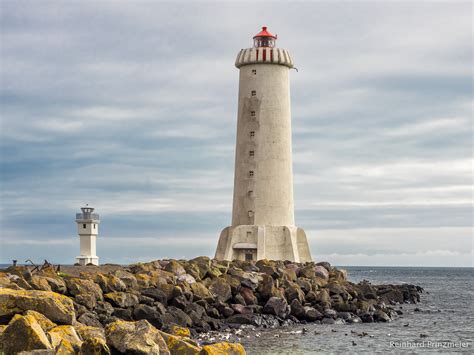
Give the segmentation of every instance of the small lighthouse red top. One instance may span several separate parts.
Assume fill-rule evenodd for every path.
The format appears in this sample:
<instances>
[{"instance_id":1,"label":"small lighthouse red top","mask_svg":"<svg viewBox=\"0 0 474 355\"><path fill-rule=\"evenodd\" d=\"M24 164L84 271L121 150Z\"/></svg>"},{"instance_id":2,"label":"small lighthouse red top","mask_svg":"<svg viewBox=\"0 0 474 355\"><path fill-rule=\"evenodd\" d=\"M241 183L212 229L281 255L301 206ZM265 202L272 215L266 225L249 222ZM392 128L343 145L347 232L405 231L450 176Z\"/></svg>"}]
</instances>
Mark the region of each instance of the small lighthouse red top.
<instances>
[{"instance_id":1,"label":"small lighthouse red top","mask_svg":"<svg viewBox=\"0 0 474 355\"><path fill-rule=\"evenodd\" d=\"M277 36L272 34L271 33L267 31L267 27L263 25L262 30L262 31L257 34L253 37L254 41L254 47L258 48L259 47L268 47L272 48L275 47L275 41L277 38Z\"/></svg>"}]
</instances>

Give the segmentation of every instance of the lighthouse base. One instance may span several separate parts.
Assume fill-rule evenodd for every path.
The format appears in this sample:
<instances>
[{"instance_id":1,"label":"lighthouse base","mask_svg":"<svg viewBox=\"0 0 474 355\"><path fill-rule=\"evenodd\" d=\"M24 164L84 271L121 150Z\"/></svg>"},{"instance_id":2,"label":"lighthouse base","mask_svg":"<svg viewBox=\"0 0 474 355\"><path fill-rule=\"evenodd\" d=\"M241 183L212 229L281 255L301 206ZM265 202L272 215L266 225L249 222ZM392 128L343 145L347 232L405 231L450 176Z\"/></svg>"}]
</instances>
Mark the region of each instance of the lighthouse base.
<instances>
[{"instance_id":1,"label":"lighthouse base","mask_svg":"<svg viewBox=\"0 0 474 355\"><path fill-rule=\"evenodd\" d=\"M90 264L92 264L98 266L99 264L99 257L97 256L87 256L81 255L76 257L76 263L77 263L83 266Z\"/></svg>"},{"instance_id":2,"label":"lighthouse base","mask_svg":"<svg viewBox=\"0 0 474 355\"><path fill-rule=\"evenodd\" d=\"M307 262L312 261L311 255L306 235L303 229L295 226L250 225L238 225L240 226L227 227L221 232L215 256L219 260L259 260L263 259L276 260L287 260L297 262Z\"/></svg>"}]
</instances>

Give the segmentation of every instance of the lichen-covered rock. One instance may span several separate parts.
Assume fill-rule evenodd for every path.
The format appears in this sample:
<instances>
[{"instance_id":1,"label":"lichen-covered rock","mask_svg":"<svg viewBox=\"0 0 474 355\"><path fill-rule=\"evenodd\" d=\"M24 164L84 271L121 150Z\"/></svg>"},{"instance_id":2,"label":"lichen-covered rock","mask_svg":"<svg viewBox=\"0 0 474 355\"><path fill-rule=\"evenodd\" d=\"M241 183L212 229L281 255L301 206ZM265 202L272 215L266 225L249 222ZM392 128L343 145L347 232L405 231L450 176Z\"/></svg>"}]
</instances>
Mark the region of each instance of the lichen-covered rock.
<instances>
[{"instance_id":1,"label":"lichen-covered rock","mask_svg":"<svg viewBox=\"0 0 474 355\"><path fill-rule=\"evenodd\" d=\"M164 332L160 332L163 338L166 343L171 355L200 355L201 348L195 344L193 344L186 339L180 336L169 334Z\"/></svg>"},{"instance_id":2,"label":"lichen-covered rock","mask_svg":"<svg viewBox=\"0 0 474 355\"><path fill-rule=\"evenodd\" d=\"M288 302L292 302L296 298L300 303L304 303L305 299L305 295L303 291L300 288L298 284L292 282L288 282L285 288L285 296Z\"/></svg>"},{"instance_id":3,"label":"lichen-covered rock","mask_svg":"<svg viewBox=\"0 0 474 355\"><path fill-rule=\"evenodd\" d=\"M190 337L191 334L189 328L179 326L175 325L172 325L170 330L172 335L183 337Z\"/></svg>"},{"instance_id":4,"label":"lichen-covered rock","mask_svg":"<svg viewBox=\"0 0 474 355\"><path fill-rule=\"evenodd\" d=\"M222 342L203 346L201 352L202 355L244 355L246 354L243 346L238 343Z\"/></svg>"},{"instance_id":5,"label":"lichen-covered rock","mask_svg":"<svg viewBox=\"0 0 474 355\"><path fill-rule=\"evenodd\" d=\"M29 310L34 310L44 315L53 322L64 324L72 324L75 320L75 313L73 303L71 299L60 294L48 291L0 289L0 318L8 318L13 316L14 314Z\"/></svg>"},{"instance_id":6,"label":"lichen-covered rock","mask_svg":"<svg viewBox=\"0 0 474 355\"><path fill-rule=\"evenodd\" d=\"M117 292L121 292L126 291L126 285L121 279L116 276L112 274L106 274L98 273L94 275L94 282L100 286L103 292L104 293Z\"/></svg>"},{"instance_id":7,"label":"lichen-covered rock","mask_svg":"<svg viewBox=\"0 0 474 355\"><path fill-rule=\"evenodd\" d=\"M52 289L50 285L47 280L43 277L38 275L32 275L31 280L30 278L29 283L34 289L39 290L48 291L52 291Z\"/></svg>"},{"instance_id":8,"label":"lichen-covered rock","mask_svg":"<svg viewBox=\"0 0 474 355\"><path fill-rule=\"evenodd\" d=\"M77 322L74 326L75 330L82 340L84 340L92 338L100 338L104 340L105 341L106 340L105 336L105 332L103 328L99 327L96 327L88 326L78 323Z\"/></svg>"},{"instance_id":9,"label":"lichen-covered rock","mask_svg":"<svg viewBox=\"0 0 474 355\"><path fill-rule=\"evenodd\" d=\"M142 320L135 322L131 322L118 320L107 325L105 329L107 343L116 350L121 353L146 354L152 354L156 355L160 354L164 355L170 353L164 340L159 331L155 328L146 320Z\"/></svg>"},{"instance_id":10,"label":"lichen-covered rock","mask_svg":"<svg viewBox=\"0 0 474 355\"><path fill-rule=\"evenodd\" d=\"M177 279L178 282L184 282L190 285L196 282L196 279L191 275L186 273L178 276Z\"/></svg>"},{"instance_id":11,"label":"lichen-covered rock","mask_svg":"<svg viewBox=\"0 0 474 355\"><path fill-rule=\"evenodd\" d=\"M90 280L73 277L65 278L66 285L68 291L70 295L76 296L80 294L93 295L97 301L103 301L103 293L99 285Z\"/></svg>"},{"instance_id":12,"label":"lichen-covered rock","mask_svg":"<svg viewBox=\"0 0 474 355\"><path fill-rule=\"evenodd\" d=\"M80 350L83 341L79 337L76 331L73 326L67 325L61 325L63 326L58 326L48 331L48 334L53 348L57 348L63 341L63 345L73 348L76 353Z\"/></svg>"},{"instance_id":13,"label":"lichen-covered rock","mask_svg":"<svg viewBox=\"0 0 474 355\"><path fill-rule=\"evenodd\" d=\"M164 268L164 270L172 273L177 276L181 275L186 274L186 270L184 268L180 263L175 260L171 260Z\"/></svg>"},{"instance_id":14,"label":"lichen-covered rock","mask_svg":"<svg viewBox=\"0 0 474 355\"><path fill-rule=\"evenodd\" d=\"M214 298L214 297L206 286L201 282L196 282L190 285L190 287L195 299L198 300L203 300L209 302L211 302Z\"/></svg>"},{"instance_id":15,"label":"lichen-covered rock","mask_svg":"<svg viewBox=\"0 0 474 355\"><path fill-rule=\"evenodd\" d=\"M122 292L112 292L104 295L104 298L111 303L116 306L122 308L126 308L131 307L139 303L138 297L135 295L130 293Z\"/></svg>"},{"instance_id":16,"label":"lichen-covered rock","mask_svg":"<svg viewBox=\"0 0 474 355\"><path fill-rule=\"evenodd\" d=\"M227 283L225 279L221 278L214 278L209 286L209 290L214 297L221 302L225 302L229 300L232 296L231 289L230 285Z\"/></svg>"},{"instance_id":17,"label":"lichen-covered rock","mask_svg":"<svg viewBox=\"0 0 474 355\"><path fill-rule=\"evenodd\" d=\"M23 316L17 313L13 318L0 336L0 353L9 354L15 354L24 351L29 351L37 349L53 349L53 347L45 332L34 316L32 314Z\"/></svg>"},{"instance_id":18,"label":"lichen-covered rock","mask_svg":"<svg viewBox=\"0 0 474 355\"><path fill-rule=\"evenodd\" d=\"M202 279L204 278L209 270L211 265L211 261L209 257L204 256L200 256L193 259L189 261L189 263L194 265L198 268L199 272L199 278Z\"/></svg>"},{"instance_id":19,"label":"lichen-covered rock","mask_svg":"<svg viewBox=\"0 0 474 355\"><path fill-rule=\"evenodd\" d=\"M42 314L38 312L30 310L24 312L25 317L26 316L30 316L34 317L43 330L46 332L57 326L57 325Z\"/></svg>"},{"instance_id":20,"label":"lichen-covered rock","mask_svg":"<svg viewBox=\"0 0 474 355\"><path fill-rule=\"evenodd\" d=\"M83 355L110 355L111 353L109 348L104 339L100 338L88 338L83 342L80 350L80 354Z\"/></svg>"},{"instance_id":21,"label":"lichen-covered rock","mask_svg":"<svg viewBox=\"0 0 474 355\"><path fill-rule=\"evenodd\" d=\"M112 274L117 277L125 284L127 289L137 289L138 287L138 283L136 277L131 273L127 271L118 269Z\"/></svg>"}]
</instances>

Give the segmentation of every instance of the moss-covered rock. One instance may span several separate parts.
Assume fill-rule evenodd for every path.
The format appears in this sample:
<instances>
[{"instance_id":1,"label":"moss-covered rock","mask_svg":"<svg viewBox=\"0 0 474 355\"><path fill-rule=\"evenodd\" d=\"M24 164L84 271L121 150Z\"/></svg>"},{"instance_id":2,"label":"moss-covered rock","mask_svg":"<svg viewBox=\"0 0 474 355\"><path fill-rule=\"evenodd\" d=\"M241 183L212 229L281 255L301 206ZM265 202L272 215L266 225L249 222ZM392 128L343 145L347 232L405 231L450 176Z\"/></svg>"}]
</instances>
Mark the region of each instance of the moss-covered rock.
<instances>
[{"instance_id":1,"label":"moss-covered rock","mask_svg":"<svg viewBox=\"0 0 474 355\"><path fill-rule=\"evenodd\" d=\"M34 310L44 315L49 319L57 323L66 324L72 324L75 320L75 313L73 303L71 299L65 296L50 291L24 290L0 289L0 318L5 318L12 317L14 314L29 310Z\"/></svg>"}]
</instances>

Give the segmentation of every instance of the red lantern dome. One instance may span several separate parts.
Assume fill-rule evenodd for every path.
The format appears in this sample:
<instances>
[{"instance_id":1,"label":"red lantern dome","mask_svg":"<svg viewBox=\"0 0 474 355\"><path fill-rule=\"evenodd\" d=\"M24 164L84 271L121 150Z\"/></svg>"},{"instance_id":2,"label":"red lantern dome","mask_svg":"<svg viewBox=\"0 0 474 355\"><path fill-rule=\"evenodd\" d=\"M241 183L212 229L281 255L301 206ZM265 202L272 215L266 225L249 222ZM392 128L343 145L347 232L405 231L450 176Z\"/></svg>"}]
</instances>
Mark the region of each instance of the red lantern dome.
<instances>
[{"instance_id":1,"label":"red lantern dome","mask_svg":"<svg viewBox=\"0 0 474 355\"><path fill-rule=\"evenodd\" d=\"M275 47L275 41L277 38L277 36L272 34L271 33L267 31L267 27L263 26L261 31L253 37L254 41L254 47L268 47L272 48Z\"/></svg>"}]
</instances>

